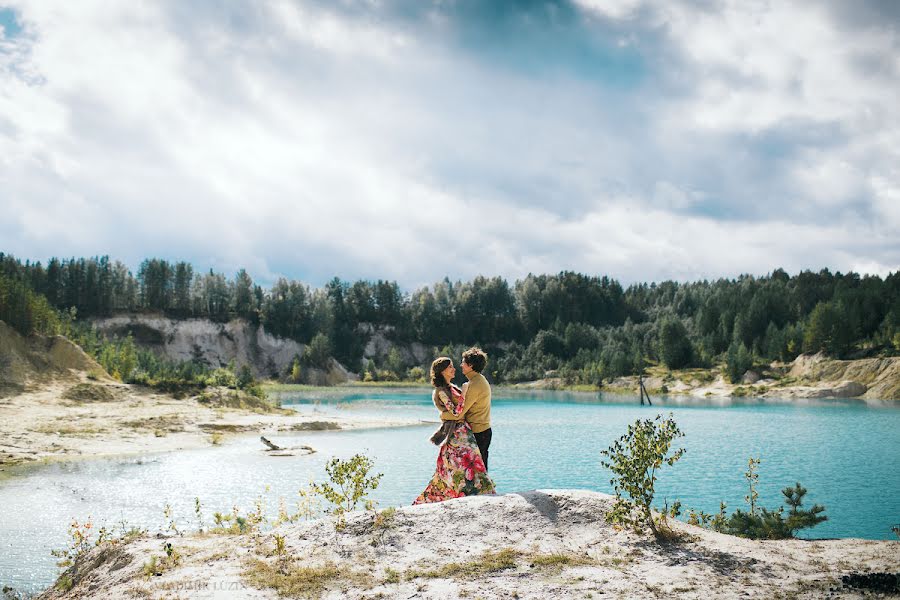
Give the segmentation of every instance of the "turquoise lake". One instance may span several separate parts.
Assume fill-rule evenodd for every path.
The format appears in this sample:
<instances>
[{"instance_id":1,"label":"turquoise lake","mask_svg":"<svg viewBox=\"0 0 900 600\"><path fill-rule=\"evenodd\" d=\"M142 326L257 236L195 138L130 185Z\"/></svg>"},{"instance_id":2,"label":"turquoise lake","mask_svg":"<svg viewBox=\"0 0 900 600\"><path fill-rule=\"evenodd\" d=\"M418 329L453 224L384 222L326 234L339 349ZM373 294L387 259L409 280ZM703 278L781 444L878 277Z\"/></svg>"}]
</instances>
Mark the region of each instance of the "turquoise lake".
<instances>
[{"instance_id":1,"label":"turquoise lake","mask_svg":"<svg viewBox=\"0 0 900 600\"><path fill-rule=\"evenodd\" d=\"M637 397L555 392L515 393L495 392L492 408L493 438L489 463L499 494L540 488L583 488L612 493L608 472L600 466L601 454L636 419L672 412L685 436L679 442L688 451L679 462L663 471L657 484L657 504L680 500L683 506L716 513L722 500L730 511L745 507L747 461L750 456L761 458L758 489L762 505L773 509L781 505L781 489L799 481L809 490L805 505L824 504L829 521L803 533L802 537L896 539L890 528L900 522L900 405L893 402L766 400L688 400L676 397L655 399L654 406L640 406ZM157 531L164 526L163 506L169 502L181 529L197 529L193 498L200 497L205 525L211 525L213 511L229 512L234 504L246 513L261 494L273 516L282 497L293 510L299 488L313 479L323 480L326 460L365 451L385 476L373 496L381 506L410 504L432 476L437 450L428 440L435 424L417 426L354 431L336 431L270 436L282 445L309 444L319 450L313 456L266 457L257 436L241 436L218 446L198 450L52 464L0 482L0 502L6 518L0 522L0 584L34 592L52 583L58 571L49 550L65 546L69 521L88 517L115 530L120 521ZM374 415L437 419L427 392L375 392L315 399L294 395L282 395L283 403L305 413Z\"/></svg>"}]
</instances>

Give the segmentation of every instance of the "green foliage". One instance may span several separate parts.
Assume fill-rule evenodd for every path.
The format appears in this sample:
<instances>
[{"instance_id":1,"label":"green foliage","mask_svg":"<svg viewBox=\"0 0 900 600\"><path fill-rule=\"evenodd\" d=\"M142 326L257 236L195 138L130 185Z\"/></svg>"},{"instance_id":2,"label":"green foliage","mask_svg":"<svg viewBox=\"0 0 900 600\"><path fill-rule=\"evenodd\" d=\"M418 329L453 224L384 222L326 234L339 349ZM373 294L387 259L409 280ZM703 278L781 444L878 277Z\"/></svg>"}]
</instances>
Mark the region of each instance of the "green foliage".
<instances>
[{"instance_id":1,"label":"green foliage","mask_svg":"<svg viewBox=\"0 0 900 600\"><path fill-rule=\"evenodd\" d=\"M385 367L399 378L405 371L403 361L399 351L396 347L392 347L388 354Z\"/></svg>"},{"instance_id":2,"label":"green foliage","mask_svg":"<svg viewBox=\"0 0 900 600\"><path fill-rule=\"evenodd\" d=\"M407 371L406 378L409 381L420 383L426 383L426 373L424 369L420 366L416 366L411 368Z\"/></svg>"},{"instance_id":3,"label":"green foliage","mask_svg":"<svg viewBox=\"0 0 900 600\"><path fill-rule=\"evenodd\" d=\"M748 480L749 492L745 499L749 506L751 515L756 515L756 506L758 499L758 493L756 490L759 475L756 471L760 463L760 459L755 459L751 456L748 460L748 469L744 476Z\"/></svg>"},{"instance_id":4,"label":"green foliage","mask_svg":"<svg viewBox=\"0 0 900 600\"><path fill-rule=\"evenodd\" d=\"M659 357L666 366L671 369L678 369L683 368L691 364L693 359L693 351L685 325L678 319L670 318L662 321L659 336Z\"/></svg>"},{"instance_id":5,"label":"green foliage","mask_svg":"<svg viewBox=\"0 0 900 600\"><path fill-rule=\"evenodd\" d=\"M368 475L375 463L363 454L357 454L346 460L332 458L325 466L330 482L314 484L314 490L332 505L326 511L337 516L339 526L343 526L345 513L355 510L359 502L364 499L369 492L376 490L384 474ZM375 505L370 501L366 501L366 508L370 509Z\"/></svg>"},{"instance_id":6,"label":"green foliage","mask_svg":"<svg viewBox=\"0 0 900 600\"><path fill-rule=\"evenodd\" d=\"M54 335L60 332L61 324L57 312L49 303L45 297L32 291L24 282L10 279L0 273L0 320L5 322L21 334L25 336L35 333L46 335Z\"/></svg>"},{"instance_id":7,"label":"green foliage","mask_svg":"<svg viewBox=\"0 0 900 600\"><path fill-rule=\"evenodd\" d=\"M748 461L748 469L744 476L748 480L749 493L744 499L750 510L746 512L739 509L726 517L726 505L723 501L720 505L720 512L714 516L691 510L688 520L691 524L705 526L720 532L752 539L786 539L794 537L797 531L812 527L827 520L824 506L815 504L809 509L802 509L803 499L808 491L798 483L793 487L787 487L782 490L784 502L789 508L786 514L783 506L774 511L758 505L758 494L756 490L759 475L756 471L761 461L751 457Z\"/></svg>"},{"instance_id":8,"label":"green foliage","mask_svg":"<svg viewBox=\"0 0 900 600\"><path fill-rule=\"evenodd\" d=\"M628 431L608 449L600 453L607 458L601 464L612 471L613 477L609 480L616 493L616 501L606 516L607 522L629 526L639 531L647 526L658 540L663 535L652 513L652 508L658 471L665 465L671 466L684 455L685 449L679 448L670 453L674 440L685 435L680 431L671 414L665 419L659 414L655 419L637 420L628 427Z\"/></svg>"},{"instance_id":9,"label":"green foliage","mask_svg":"<svg viewBox=\"0 0 900 600\"><path fill-rule=\"evenodd\" d=\"M240 367L237 376L237 387L242 390L247 389L254 384L255 380L249 365L245 364Z\"/></svg>"},{"instance_id":10,"label":"green foliage","mask_svg":"<svg viewBox=\"0 0 900 600\"><path fill-rule=\"evenodd\" d=\"M752 368L753 364L752 356L750 352L744 344L735 342L729 347L725 363L725 371L731 383L739 383L741 379L746 371Z\"/></svg>"},{"instance_id":11,"label":"green foliage","mask_svg":"<svg viewBox=\"0 0 900 600\"><path fill-rule=\"evenodd\" d=\"M854 338L850 316L841 304L830 302L820 302L815 307L809 317L805 332L803 343L804 352L814 353L822 351L832 356L841 357L848 351Z\"/></svg>"},{"instance_id":12,"label":"green foliage","mask_svg":"<svg viewBox=\"0 0 900 600\"><path fill-rule=\"evenodd\" d=\"M304 350L303 359L304 364L321 369L327 369L332 353L331 344L327 336L323 333L317 333Z\"/></svg>"},{"instance_id":13,"label":"green foliage","mask_svg":"<svg viewBox=\"0 0 900 600\"><path fill-rule=\"evenodd\" d=\"M295 358L292 364L290 372L290 378L293 383L300 383L302 376L302 371L299 358Z\"/></svg>"},{"instance_id":14,"label":"green foliage","mask_svg":"<svg viewBox=\"0 0 900 600\"><path fill-rule=\"evenodd\" d=\"M459 348L478 343L491 355L491 381L512 382L543 378L549 370L569 384L596 386L617 376L639 373L645 361L660 362L671 368L714 365L742 346L760 361L792 360L802 351L823 351L833 356L900 354L900 272L883 277L806 270L791 277L780 268L765 276L685 283L669 281L623 287L613 279L563 272L552 275L530 275L512 284L500 278L477 277L467 282L440 281L405 295L394 281L345 281L335 278L320 290L282 279L265 291L243 269L232 278L213 272L196 272L190 264L153 258L143 261L135 276L121 263L104 256L31 263L0 253L0 318L22 331L56 332L50 308L87 318L127 311L160 312L176 318L198 317L221 321L239 317L261 324L270 333L308 344L321 335L300 365L325 367L330 356L353 368L361 363L366 334L376 328L393 341ZM391 378L404 377L408 366L389 360L379 367ZM147 376L148 380L175 387L181 375ZM363 365L363 379L378 380L378 371Z\"/></svg>"},{"instance_id":15,"label":"green foliage","mask_svg":"<svg viewBox=\"0 0 900 600\"><path fill-rule=\"evenodd\" d=\"M808 511L802 508L803 498L808 491L798 483L793 487L783 488L782 493L785 498L784 502L790 507L786 517L783 506L774 512L762 507L756 510L751 505L751 512L744 512L739 509L734 512L724 525L722 531L729 534L754 539L785 539L794 537L798 530L810 528L828 519L823 513L825 509L822 505L815 504Z\"/></svg>"}]
</instances>

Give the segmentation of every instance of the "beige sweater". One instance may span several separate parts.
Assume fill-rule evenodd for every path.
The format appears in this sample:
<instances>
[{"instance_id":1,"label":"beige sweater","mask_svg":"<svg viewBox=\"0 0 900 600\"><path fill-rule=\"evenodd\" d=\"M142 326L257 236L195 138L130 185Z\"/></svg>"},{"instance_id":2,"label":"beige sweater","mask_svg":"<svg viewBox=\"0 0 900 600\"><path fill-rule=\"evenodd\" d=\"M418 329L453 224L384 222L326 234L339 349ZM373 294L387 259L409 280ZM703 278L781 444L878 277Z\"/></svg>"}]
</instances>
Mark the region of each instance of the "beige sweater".
<instances>
[{"instance_id":1,"label":"beige sweater","mask_svg":"<svg viewBox=\"0 0 900 600\"><path fill-rule=\"evenodd\" d=\"M441 419L445 421L452 420L456 421L464 420L469 423L474 433L480 433L491 427L490 422L491 388L484 376L479 373L473 371L467 377L469 381L465 394L465 401L463 411L457 416L448 411L442 411Z\"/></svg>"}]
</instances>

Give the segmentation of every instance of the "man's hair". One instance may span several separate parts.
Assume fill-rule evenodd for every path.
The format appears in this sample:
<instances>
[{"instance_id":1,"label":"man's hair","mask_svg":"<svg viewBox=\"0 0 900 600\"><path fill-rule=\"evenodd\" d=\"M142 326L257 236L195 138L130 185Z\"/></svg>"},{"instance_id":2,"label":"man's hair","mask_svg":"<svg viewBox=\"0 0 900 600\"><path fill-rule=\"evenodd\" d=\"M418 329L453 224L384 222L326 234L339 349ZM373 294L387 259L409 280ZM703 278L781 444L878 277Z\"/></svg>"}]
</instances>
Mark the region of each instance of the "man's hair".
<instances>
[{"instance_id":1,"label":"man's hair","mask_svg":"<svg viewBox=\"0 0 900 600\"><path fill-rule=\"evenodd\" d=\"M464 352L461 359L470 366L474 371L481 373L487 364L487 355L484 351L477 347L472 347Z\"/></svg>"}]
</instances>

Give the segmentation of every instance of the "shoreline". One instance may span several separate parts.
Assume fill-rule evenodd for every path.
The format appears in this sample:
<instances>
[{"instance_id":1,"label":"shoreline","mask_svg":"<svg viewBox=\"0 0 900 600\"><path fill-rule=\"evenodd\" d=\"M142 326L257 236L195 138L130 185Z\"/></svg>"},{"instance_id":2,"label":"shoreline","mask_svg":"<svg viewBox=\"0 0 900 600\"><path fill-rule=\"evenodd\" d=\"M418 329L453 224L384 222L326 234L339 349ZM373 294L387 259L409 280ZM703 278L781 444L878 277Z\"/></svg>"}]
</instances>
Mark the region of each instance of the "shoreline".
<instances>
[{"instance_id":1,"label":"shoreline","mask_svg":"<svg viewBox=\"0 0 900 600\"><path fill-rule=\"evenodd\" d=\"M233 436L326 431L345 431L386 427L402 427L432 424L420 419L405 419L311 414L255 401L258 406L239 408L202 402L198 396L180 399L142 387L116 383L73 380L57 380L0 400L0 481L20 474L22 465L44 466L58 462L185 450L214 446ZM77 386L104 400L73 400L66 398ZM215 390L227 402L235 400L242 407L248 400L228 390Z\"/></svg>"},{"instance_id":2,"label":"shoreline","mask_svg":"<svg viewBox=\"0 0 900 600\"><path fill-rule=\"evenodd\" d=\"M275 435L284 432L367 429L385 427L402 427L435 424L437 420L407 419L381 419L348 415L301 413L280 403L285 395L302 394L305 401L329 400L353 393L384 395L396 393L426 394L432 389L424 384L355 383L332 386L284 385L264 385L272 398L265 407L239 408L200 402L199 395L182 399L141 386L89 380L83 376L78 378L56 379L0 400L0 481L18 474L20 465L44 466L56 462L184 450L212 446L229 437L244 435ZM757 403L823 405L838 403L893 407L900 405L898 400L861 397L832 397L817 395L790 395L791 388L770 387L765 394L742 394L708 393L709 386L696 388L677 386L664 392L658 387L647 387L660 406L683 405L734 405ZM494 386L494 395L558 392L601 401L617 401L616 396L633 397L639 393L620 378L614 386L586 390L584 386L559 386L555 380ZM100 395L103 399L72 400L65 397L76 386L88 386L88 397ZM229 390L213 390L220 396L236 393ZM720 385L715 389L720 392L729 389Z\"/></svg>"},{"instance_id":3,"label":"shoreline","mask_svg":"<svg viewBox=\"0 0 900 600\"><path fill-rule=\"evenodd\" d=\"M648 366L643 385L651 395L676 397L685 396L700 398L735 398L748 397L794 399L851 399L885 401L900 401L900 357L876 358L845 360L830 359L821 354L799 356L792 362L760 365L745 373L741 382L731 383L725 379L722 366L669 370L662 366ZM597 385L567 383L553 372L548 372L545 378L533 381L497 384L492 387L496 391L554 391L591 394L639 394L639 379L637 375L620 376L605 384ZM427 384L412 382L370 382L348 381L334 386L312 386L301 384L268 383L263 386L274 393L311 393L326 396L335 394L337 389L365 390L367 393L425 391L432 389Z\"/></svg>"}]
</instances>

